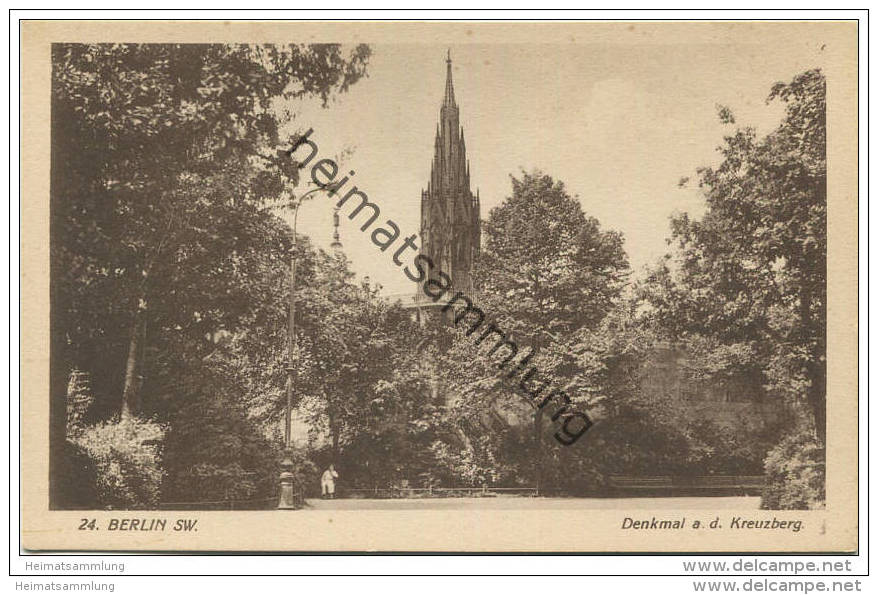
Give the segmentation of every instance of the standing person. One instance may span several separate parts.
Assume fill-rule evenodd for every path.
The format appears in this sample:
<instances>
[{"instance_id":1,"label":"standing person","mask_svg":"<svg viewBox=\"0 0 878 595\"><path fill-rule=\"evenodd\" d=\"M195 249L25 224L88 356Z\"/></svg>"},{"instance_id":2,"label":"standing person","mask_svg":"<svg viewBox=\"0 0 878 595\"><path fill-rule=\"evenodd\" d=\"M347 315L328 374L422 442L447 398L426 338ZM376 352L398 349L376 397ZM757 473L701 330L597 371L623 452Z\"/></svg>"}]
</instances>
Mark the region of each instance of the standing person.
<instances>
[{"instance_id":1,"label":"standing person","mask_svg":"<svg viewBox=\"0 0 878 595\"><path fill-rule=\"evenodd\" d=\"M321 480L322 498L326 498L333 499L335 491L335 480L339 477L334 467L334 464L330 464L329 468L324 471Z\"/></svg>"}]
</instances>

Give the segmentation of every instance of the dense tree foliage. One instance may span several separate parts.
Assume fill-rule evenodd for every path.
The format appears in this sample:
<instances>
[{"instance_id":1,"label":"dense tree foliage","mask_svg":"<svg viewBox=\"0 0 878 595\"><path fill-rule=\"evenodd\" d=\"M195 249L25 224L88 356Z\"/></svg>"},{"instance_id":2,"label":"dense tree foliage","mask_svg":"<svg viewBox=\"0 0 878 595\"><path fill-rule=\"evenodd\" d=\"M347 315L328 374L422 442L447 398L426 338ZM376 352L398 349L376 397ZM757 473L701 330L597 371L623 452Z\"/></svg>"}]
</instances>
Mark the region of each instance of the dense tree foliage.
<instances>
[{"instance_id":1,"label":"dense tree foliage","mask_svg":"<svg viewBox=\"0 0 878 595\"><path fill-rule=\"evenodd\" d=\"M583 365L567 347L571 335L595 329L618 301L628 273L628 264L620 233L601 230L598 220L583 213L579 201L568 194L563 184L540 172L525 173L519 178L512 178L512 195L491 211L483 226L484 245L475 269L477 304L498 328L523 351L533 349L533 361L540 373L530 379L536 384L544 383L567 390L574 404L586 409L595 405L577 381ZM449 391L455 396L452 411L461 426L470 430L466 448L485 441L486 428L497 435L496 443L483 444L482 450L491 462L484 467L514 465L519 480L527 477L539 487L545 467L543 436L547 426L543 409L535 406L536 401L523 396L517 379L511 381L495 359L486 354L496 339L477 345L460 329L445 358L451 371ZM519 428L504 428L504 415L531 417L532 421L529 436Z\"/></svg>"},{"instance_id":2,"label":"dense tree foliage","mask_svg":"<svg viewBox=\"0 0 878 595\"><path fill-rule=\"evenodd\" d=\"M699 355L704 375L714 378L738 374L757 378L778 398L804 405L811 416L810 424L820 441L825 440L826 210L825 116L825 81L820 71L812 70L798 76L789 84L776 83L768 98L786 102L786 116L778 128L760 139L752 128L743 128L726 137L721 150L724 159L718 167L699 169L699 184L704 190L708 208L701 221L684 214L672 220L672 238L678 249L643 283L644 298L652 308L651 317L674 338L687 340L689 349ZM720 114L728 124L735 122L727 109Z\"/></svg>"},{"instance_id":3,"label":"dense tree foliage","mask_svg":"<svg viewBox=\"0 0 878 595\"><path fill-rule=\"evenodd\" d=\"M432 425L424 420L436 414L435 405L429 401L426 380L421 373L417 345L423 339L407 311L379 296L378 289L366 281L356 282L344 254L313 254L313 278L297 292L298 351L295 357L295 407L309 428L309 440L315 461L324 467L334 462L347 486L387 486L395 476L417 463L417 453L430 445L424 435ZM279 421L283 414L283 400L278 396L285 383L278 378L289 359L280 332L273 343L284 348L269 353L250 341L238 345L242 358L257 352L274 359L260 358L259 365L240 370L242 377L253 379L262 377L266 380L247 392L250 410L264 423ZM265 345L266 336L259 328L245 335ZM271 379L269 370L276 372Z\"/></svg>"},{"instance_id":4,"label":"dense tree foliage","mask_svg":"<svg viewBox=\"0 0 878 595\"><path fill-rule=\"evenodd\" d=\"M67 375L72 367L88 372L95 397L91 421L142 413L163 413L162 397L188 373L186 361L208 354L214 332L238 330L246 312L263 304L251 291L253 253L285 255L290 238L271 232L273 216L262 208L297 180L296 168L276 155L280 144L277 102L294 97L317 96L326 101L363 77L370 49L361 45L348 50L337 45L291 46L130 44L114 45L57 44L53 46L51 218L52 464L59 467L64 441L64 396Z\"/></svg>"},{"instance_id":5,"label":"dense tree foliage","mask_svg":"<svg viewBox=\"0 0 878 595\"><path fill-rule=\"evenodd\" d=\"M698 180L707 200L707 211L699 221L684 214L672 219L672 242L676 248L641 284L641 294L648 309L644 320L672 339L683 343L690 354L695 373L710 382L721 383L744 377L797 417L753 445L764 454L770 448L765 461L768 484L763 505L797 508L817 506L823 499L826 414L826 82L820 70L810 70L773 87L767 101L778 100L785 103L785 116L777 128L761 138L750 128L739 128L725 138L720 166L698 169ZM730 109L722 108L719 115L725 124L735 124Z\"/></svg>"}]
</instances>

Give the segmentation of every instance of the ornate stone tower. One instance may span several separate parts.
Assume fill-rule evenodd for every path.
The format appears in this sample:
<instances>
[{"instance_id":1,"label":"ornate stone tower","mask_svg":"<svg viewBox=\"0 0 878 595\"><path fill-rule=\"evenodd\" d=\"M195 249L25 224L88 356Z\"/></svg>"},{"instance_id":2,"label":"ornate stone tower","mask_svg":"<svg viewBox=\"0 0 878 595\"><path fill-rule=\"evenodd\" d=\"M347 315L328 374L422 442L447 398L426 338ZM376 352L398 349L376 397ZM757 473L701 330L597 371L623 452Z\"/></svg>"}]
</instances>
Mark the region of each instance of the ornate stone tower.
<instances>
[{"instance_id":1,"label":"ornate stone tower","mask_svg":"<svg viewBox=\"0 0 878 595\"><path fill-rule=\"evenodd\" d=\"M422 190L421 203L421 254L429 257L436 267L445 273L452 279L454 291L461 291L468 294L472 294L472 266L480 245L480 206L478 192L474 196L470 188L470 173L463 131L459 124L459 111L455 100L452 78L450 50L447 59L447 74L444 98L440 112L440 120L437 128L431 174L426 190Z\"/></svg>"}]
</instances>

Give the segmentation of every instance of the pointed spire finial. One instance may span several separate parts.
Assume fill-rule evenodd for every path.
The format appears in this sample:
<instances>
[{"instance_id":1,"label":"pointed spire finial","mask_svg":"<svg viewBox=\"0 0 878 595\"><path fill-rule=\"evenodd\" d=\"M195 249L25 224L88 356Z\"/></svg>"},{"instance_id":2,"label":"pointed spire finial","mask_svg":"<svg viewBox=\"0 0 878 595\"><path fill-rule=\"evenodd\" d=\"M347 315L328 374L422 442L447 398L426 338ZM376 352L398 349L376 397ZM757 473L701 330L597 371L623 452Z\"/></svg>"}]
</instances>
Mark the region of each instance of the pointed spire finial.
<instances>
[{"instance_id":1,"label":"pointed spire finial","mask_svg":"<svg viewBox=\"0 0 878 595\"><path fill-rule=\"evenodd\" d=\"M445 96L443 106L446 107L456 107L454 96L454 92L452 78L452 69L451 65L452 63L450 56L450 47L447 54L447 74L445 92Z\"/></svg>"}]
</instances>

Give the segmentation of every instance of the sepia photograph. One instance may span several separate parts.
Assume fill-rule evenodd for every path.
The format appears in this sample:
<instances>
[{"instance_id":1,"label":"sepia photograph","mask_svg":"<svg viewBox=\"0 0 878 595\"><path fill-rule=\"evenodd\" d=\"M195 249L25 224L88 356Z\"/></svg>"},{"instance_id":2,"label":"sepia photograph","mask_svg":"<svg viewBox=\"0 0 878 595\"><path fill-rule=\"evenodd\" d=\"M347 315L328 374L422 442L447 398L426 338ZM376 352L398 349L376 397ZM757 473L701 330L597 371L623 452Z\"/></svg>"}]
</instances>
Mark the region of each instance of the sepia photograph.
<instances>
[{"instance_id":1,"label":"sepia photograph","mask_svg":"<svg viewBox=\"0 0 878 595\"><path fill-rule=\"evenodd\" d=\"M490 551L853 551L857 542L857 22L239 23L29 21L22 23L22 327L34 330L22 339L22 540L33 550Z\"/></svg>"}]
</instances>

